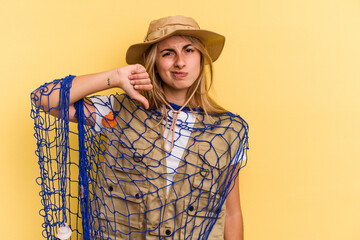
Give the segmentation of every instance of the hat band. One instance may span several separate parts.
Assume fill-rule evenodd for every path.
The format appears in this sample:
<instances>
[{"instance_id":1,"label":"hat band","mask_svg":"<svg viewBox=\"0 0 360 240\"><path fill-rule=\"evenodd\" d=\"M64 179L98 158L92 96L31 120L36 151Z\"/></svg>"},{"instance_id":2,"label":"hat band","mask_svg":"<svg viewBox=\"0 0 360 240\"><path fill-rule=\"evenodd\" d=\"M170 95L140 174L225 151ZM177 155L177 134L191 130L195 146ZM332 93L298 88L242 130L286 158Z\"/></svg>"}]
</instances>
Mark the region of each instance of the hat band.
<instances>
[{"instance_id":1,"label":"hat band","mask_svg":"<svg viewBox=\"0 0 360 240\"><path fill-rule=\"evenodd\" d=\"M189 25L181 25L179 24L177 25L166 26L166 28L158 29L158 30L147 35L147 36L144 41L145 42L152 41L160 38L164 36L168 35L173 32L177 30L197 29L200 29L193 26Z\"/></svg>"}]
</instances>

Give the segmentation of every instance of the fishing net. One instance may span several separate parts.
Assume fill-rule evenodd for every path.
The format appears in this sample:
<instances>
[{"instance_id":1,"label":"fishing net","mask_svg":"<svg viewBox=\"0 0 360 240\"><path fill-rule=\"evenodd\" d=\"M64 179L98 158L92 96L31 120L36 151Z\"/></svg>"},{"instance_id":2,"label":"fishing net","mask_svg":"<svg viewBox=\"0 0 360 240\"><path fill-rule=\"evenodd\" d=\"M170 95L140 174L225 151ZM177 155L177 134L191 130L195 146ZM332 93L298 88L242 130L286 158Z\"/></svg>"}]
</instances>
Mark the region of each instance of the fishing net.
<instances>
[{"instance_id":1,"label":"fishing net","mask_svg":"<svg viewBox=\"0 0 360 240\"><path fill-rule=\"evenodd\" d=\"M41 188L40 193L42 208L39 214L44 218L43 227L43 237L47 239L180 239L221 239L223 235L225 210L225 200L232 188L239 171L246 163L246 158L248 126L243 119L230 113L218 115L212 114L207 115L199 109L183 109L177 113L179 106L171 105L175 111L146 110L125 94L114 95L109 98L94 96L77 102L74 109L69 106L69 93L73 76L69 76L40 87L31 94L32 102L31 116L34 120L35 137L37 141L36 153L40 169L40 176L37 181ZM53 91L59 92L60 100L55 108L47 110L41 107L43 101L50 102ZM69 123L69 114L75 111L79 124ZM57 118L49 115L52 110L59 113ZM89 115L89 106L94 106L96 111ZM171 124L176 117L175 126Z\"/></svg>"}]
</instances>

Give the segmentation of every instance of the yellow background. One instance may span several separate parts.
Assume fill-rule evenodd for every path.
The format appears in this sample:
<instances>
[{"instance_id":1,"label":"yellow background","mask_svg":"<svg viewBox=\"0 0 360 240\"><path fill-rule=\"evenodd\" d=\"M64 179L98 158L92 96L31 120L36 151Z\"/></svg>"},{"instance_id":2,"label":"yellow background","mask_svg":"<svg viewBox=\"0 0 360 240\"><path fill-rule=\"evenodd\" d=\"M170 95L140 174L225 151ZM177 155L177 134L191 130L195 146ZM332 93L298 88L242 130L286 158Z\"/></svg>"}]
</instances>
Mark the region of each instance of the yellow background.
<instances>
[{"instance_id":1,"label":"yellow background","mask_svg":"<svg viewBox=\"0 0 360 240\"><path fill-rule=\"evenodd\" d=\"M1 157L0 188L0 239L41 239L41 218L38 214L40 207L39 187L35 182L39 169L34 152L36 143L33 134L33 122L30 118L30 92L42 83L71 74L78 75L106 70L124 65L125 52L130 44L143 40L149 21L163 16L181 14L194 17L202 27L224 34L228 38L222 55L215 65L216 97L223 106L243 116L250 125L250 148L248 165L241 172L241 197L245 226L245 236L247 240L310 240L360 239L360 77L360 0L227 0L137 1L110 0L106 1L0 0L0 52L1 86L0 90L1 128L0 149Z\"/></svg>"}]
</instances>

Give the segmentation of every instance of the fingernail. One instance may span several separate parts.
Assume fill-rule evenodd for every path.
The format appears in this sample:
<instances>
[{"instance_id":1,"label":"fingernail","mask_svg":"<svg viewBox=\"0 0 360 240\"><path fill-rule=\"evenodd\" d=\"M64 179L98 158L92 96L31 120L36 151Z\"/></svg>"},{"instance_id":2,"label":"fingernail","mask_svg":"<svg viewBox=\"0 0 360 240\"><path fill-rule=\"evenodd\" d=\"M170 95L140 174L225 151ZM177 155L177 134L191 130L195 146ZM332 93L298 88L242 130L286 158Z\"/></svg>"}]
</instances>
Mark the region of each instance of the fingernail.
<instances>
[{"instance_id":1,"label":"fingernail","mask_svg":"<svg viewBox=\"0 0 360 240\"><path fill-rule=\"evenodd\" d=\"M137 89L140 87L137 85L135 85L134 88Z\"/></svg>"},{"instance_id":2,"label":"fingernail","mask_svg":"<svg viewBox=\"0 0 360 240\"><path fill-rule=\"evenodd\" d=\"M129 82L133 85L135 82L136 81L131 81Z\"/></svg>"},{"instance_id":3,"label":"fingernail","mask_svg":"<svg viewBox=\"0 0 360 240\"><path fill-rule=\"evenodd\" d=\"M130 75L129 78L130 79L134 79L134 77Z\"/></svg>"}]
</instances>

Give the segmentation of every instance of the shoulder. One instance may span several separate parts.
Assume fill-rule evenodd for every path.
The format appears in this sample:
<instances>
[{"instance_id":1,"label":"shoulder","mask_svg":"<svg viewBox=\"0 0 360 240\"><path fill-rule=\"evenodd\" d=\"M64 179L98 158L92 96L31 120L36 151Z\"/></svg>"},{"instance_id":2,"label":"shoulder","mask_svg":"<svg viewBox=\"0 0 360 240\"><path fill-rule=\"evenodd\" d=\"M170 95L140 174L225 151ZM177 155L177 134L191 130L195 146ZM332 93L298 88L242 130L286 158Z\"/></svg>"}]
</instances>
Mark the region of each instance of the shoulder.
<instances>
[{"instance_id":1,"label":"shoulder","mask_svg":"<svg viewBox=\"0 0 360 240\"><path fill-rule=\"evenodd\" d=\"M231 112L225 112L227 113L217 114L215 116L211 115L210 116L214 118L214 127L219 130L216 130L220 133L221 133L224 138L231 142L236 140L237 139L241 142L247 142L249 129L248 123L239 115Z\"/></svg>"},{"instance_id":2,"label":"shoulder","mask_svg":"<svg viewBox=\"0 0 360 240\"><path fill-rule=\"evenodd\" d=\"M142 106L141 105L135 101L130 98L127 94L124 93L120 94L113 94L108 96L102 95L94 95L88 98L92 101L92 102L95 108L98 112L102 112L106 110L108 111L125 112L124 110L133 111L134 111Z\"/></svg>"},{"instance_id":3,"label":"shoulder","mask_svg":"<svg viewBox=\"0 0 360 240\"><path fill-rule=\"evenodd\" d=\"M126 102L127 102L131 99L130 98L126 93L120 93L122 94L116 93L117 94L113 95L115 100L115 102L117 102L121 103L125 101Z\"/></svg>"},{"instance_id":4,"label":"shoulder","mask_svg":"<svg viewBox=\"0 0 360 240\"><path fill-rule=\"evenodd\" d=\"M132 99L125 93L118 94L118 93L114 95L112 95L114 98L114 104L119 106L122 107L130 107L135 109L140 108L142 108L142 105L137 101Z\"/></svg>"},{"instance_id":5,"label":"shoulder","mask_svg":"<svg viewBox=\"0 0 360 240\"><path fill-rule=\"evenodd\" d=\"M228 127L232 129L237 132L239 132L246 131L247 133L249 127L248 124L240 115L232 113L233 112L225 112L227 113L217 114L211 114L209 115L215 119L215 124L217 124L223 127Z\"/></svg>"},{"instance_id":6,"label":"shoulder","mask_svg":"<svg viewBox=\"0 0 360 240\"><path fill-rule=\"evenodd\" d=\"M123 94L118 94L114 95L114 106L113 110L117 116L126 121L130 121L135 118L136 119L143 121L148 118L152 115L152 111L149 111L144 108L138 101L134 100L129 96L125 93L121 93Z\"/></svg>"},{"instance_id":7,"label":"shoulder","mask_svg":"<svg viewBox=\"0 0 360 240\"><path fill-rule=\"evenodd\" d=\"M239 115L229 112L226 114L231 118L232 122L232 125L236 130L241 131L248 131L249 127L248 123Z\"/></svg>"},{"instance_id":8,"label":"shoulder","mask_svg":"<svg viewBox=\"0 0 360 240\"><path fill-rule=\"evenodd\" d=\"M115 95L112 95L114 99L113 106L113 110L121 114L128 114L129 112L131 113L141 108L141 105L136 101L130 98L126 93L122 93L120 94L116 93Z\"/></svg>"}]
</instances>

